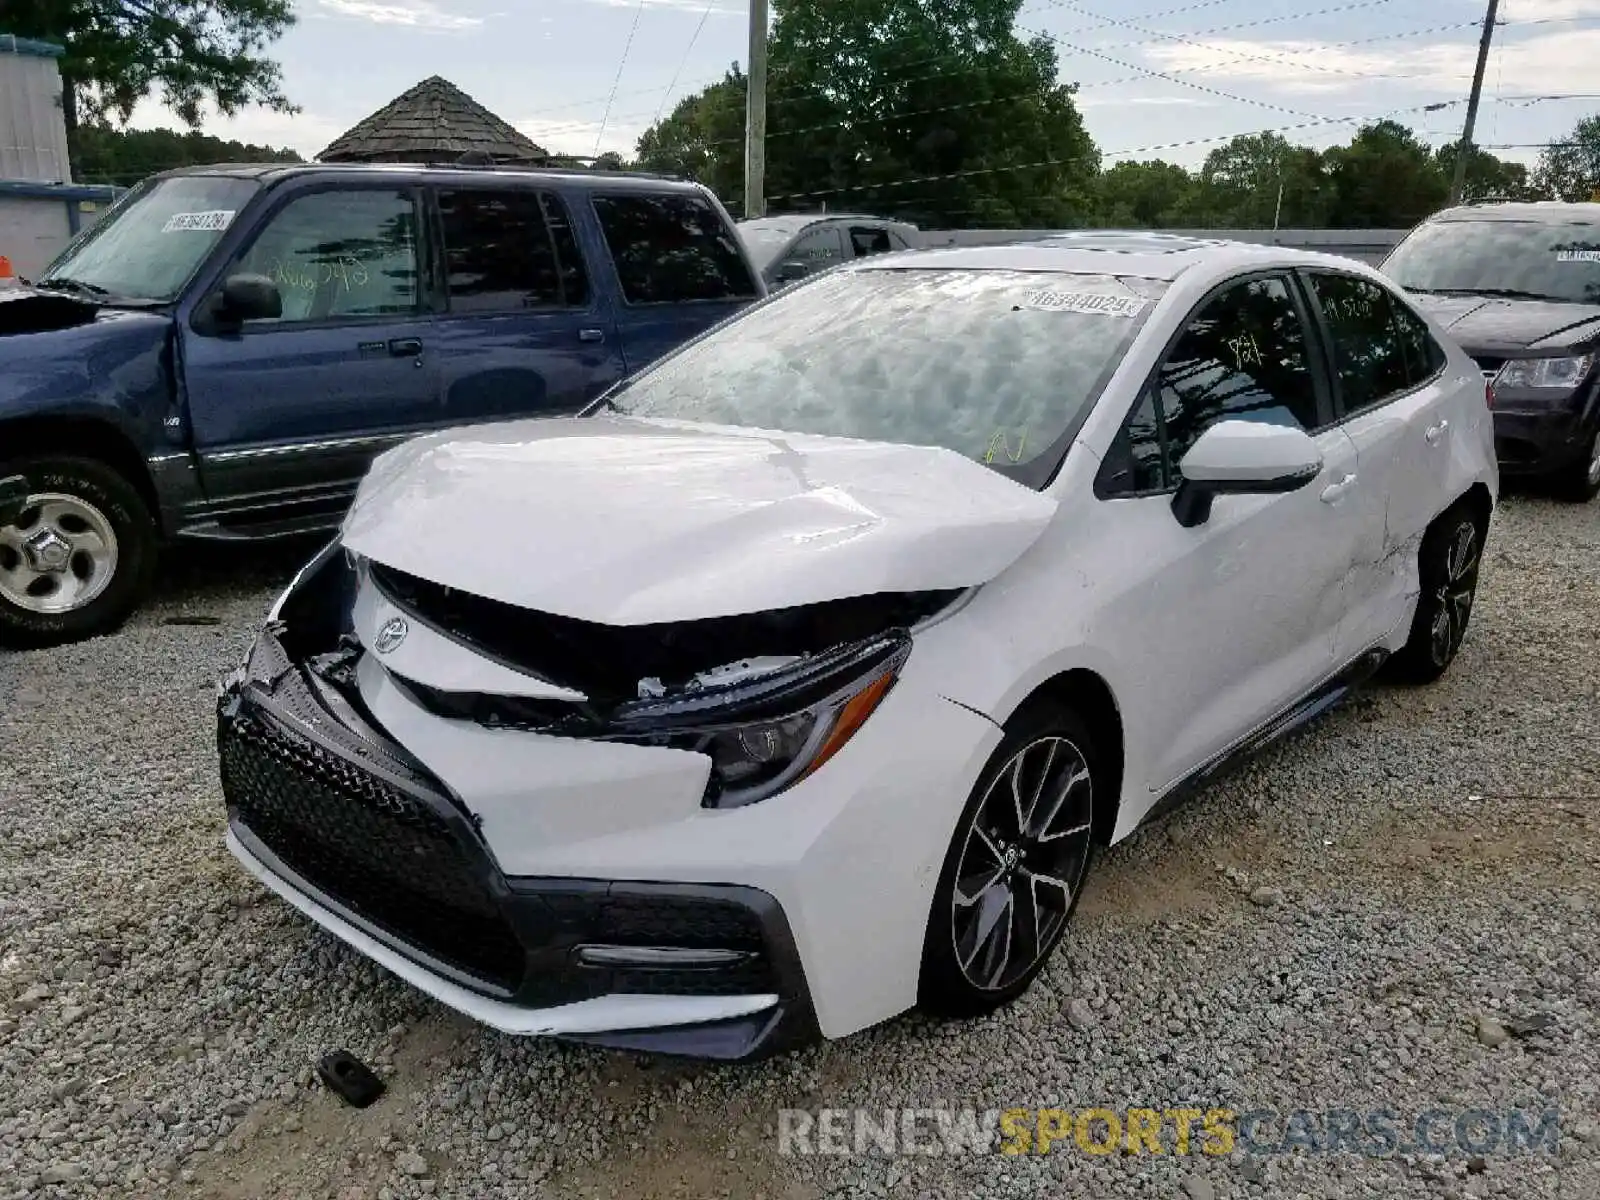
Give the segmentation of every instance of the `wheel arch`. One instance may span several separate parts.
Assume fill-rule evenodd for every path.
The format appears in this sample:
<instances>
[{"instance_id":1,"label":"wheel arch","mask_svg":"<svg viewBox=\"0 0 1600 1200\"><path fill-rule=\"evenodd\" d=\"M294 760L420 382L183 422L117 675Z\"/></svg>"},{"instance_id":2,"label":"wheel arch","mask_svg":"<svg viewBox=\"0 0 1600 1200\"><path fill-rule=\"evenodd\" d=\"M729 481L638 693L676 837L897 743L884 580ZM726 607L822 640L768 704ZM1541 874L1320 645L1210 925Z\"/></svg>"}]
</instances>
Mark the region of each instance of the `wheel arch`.
<instances>
[{"instance_id":1,"label":"wheel arch","mask_svg":"<svg viewBox=\"0 0 1600 1200\"><path fill-rule=\"evenodd\" d=\"M1458 499L1456 503L1466 505L1478 520L1480 531L1487 529L1494 507L1493 498L1487 485L1481 481L1473 483Z\"/></svg>"},{"instance_id":2,"label":"wheel arch","mask_svg":"<svg viewBox=\"0 0 1600 1200\"><path fill-rule=\"evenodd\" d=\"M126 478L138 494L152 519L160 523L161 511L155 485L145 458L130 439L112 423L91 417L46 416L13 418L0 422L0 445L4 445L6 457L53 454L97 460Z\"/></svg>"},{"instance_id":3,"label":"wheel arch","mask_svg":"<svg viewBox=\"0 0 1600 1200\"><path fill-rule=\"evenodd\" d=\"M1124 722L1120 706L1110 684L1098 673L1085 667L1073 667L1046 679L1027 695L1006 720L1029 705L1043 700L1067 706L1082 719L1088 727L1103 764L1111 774L1109 793L1115 799L1112 805L1094 805L1093 838L1100 846L1108 845L1116 827L1125 775L1126 745Z\"/></svg>"}]
</instances>

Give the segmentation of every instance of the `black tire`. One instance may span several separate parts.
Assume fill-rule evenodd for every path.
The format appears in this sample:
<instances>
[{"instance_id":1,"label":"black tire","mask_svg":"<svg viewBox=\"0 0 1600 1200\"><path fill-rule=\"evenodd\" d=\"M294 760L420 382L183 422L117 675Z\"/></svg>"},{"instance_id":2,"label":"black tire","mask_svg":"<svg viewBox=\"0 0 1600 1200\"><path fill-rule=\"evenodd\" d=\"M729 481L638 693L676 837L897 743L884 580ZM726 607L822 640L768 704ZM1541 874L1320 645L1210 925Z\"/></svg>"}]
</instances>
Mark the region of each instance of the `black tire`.
<instances>
[{"instance_id":1,"label":"black tire","mask_svg":"<svg viewBox=\"0 0 1600 1200\"><path fill-rule=\"evenodd\" d=\"M1388 674L1399 682L1429 684L1442 677L1458 654L1471 617L1488 524L1471 505L1460 501L1435 520L1426 532L1419 553L1420 592L1407 644L1390 660Z\"/></svg>"},{"instance_id":2,"label":"black tire","mask_svg":"<svg viewBox=\"0 0 1600 1200\"><path fill-rule=\"evenodd\" d=\"M919 986L919 1005L927 1012L946 1017L977 1017L1004 1006L1023 993L1048 960L1070 922L1095 855L1094 806L1115 801L1098 793L1105 777L1087 726L1073 711L1052 701L1026 705L1007 723L1005 736L982 772L961 814L942 868L927 925ZM1036 780L1028 812L1022 816L1013 802L1008 826L1004 806L994 807L992 799L1008 799L1010 771L1019 766L1025 794ZM984 917L985 911L1003 916L1007 963L999 964L1000 922ZM986 941L978 933L986 921L994 931ZM999 889L1009 889L1010 901L994 899ZM1059 798L1049 811L1041 812L1049 797ZM957 903L958 878L967 903ZM980 889L991 868L995 879ZM1066 888L1041 882L1050 878ZM1055 834L1041 841L1042 830Z\"/></svg>"},{"instance_id":3,"label":"black tire","mask_svg":"<svg viewBox=\"0 0 1600 1200\"><path fill-rule=\"evenodd\" d=\"M66 643L115 631L140 604L153 578L157 555L157 527L140 494L123 475L98 460L62 455L39 455L0 461L0 478L22 474L28 481L31 496L62 495L89 506L106 521L115 539L114 562L106 569L110 577L89 601L64 611L40 612L16 602L0 587L0 645L21 649L33 649ZM0 577L17 566L18 550L0 537ZM38 508L30 506L7 531L39 528ZM77 571L79 560L75 558L67 569ZM41 583L40 591L48 591L48 583ZM23 577L12 574L12 583Z\"/></svg>"},{"instance_id":4,"label":"black tire","mask_svg":"<svg viewBox=\"0 0 1600 1200\"><path fill-rule=\"evenodd\" d=\"M1587 503L1600 494L1600 427L1593 434L1586 450L1576 461L1552 478L1552 492L1558 498L1575 503Z\"/></svg>"}]
</instances>

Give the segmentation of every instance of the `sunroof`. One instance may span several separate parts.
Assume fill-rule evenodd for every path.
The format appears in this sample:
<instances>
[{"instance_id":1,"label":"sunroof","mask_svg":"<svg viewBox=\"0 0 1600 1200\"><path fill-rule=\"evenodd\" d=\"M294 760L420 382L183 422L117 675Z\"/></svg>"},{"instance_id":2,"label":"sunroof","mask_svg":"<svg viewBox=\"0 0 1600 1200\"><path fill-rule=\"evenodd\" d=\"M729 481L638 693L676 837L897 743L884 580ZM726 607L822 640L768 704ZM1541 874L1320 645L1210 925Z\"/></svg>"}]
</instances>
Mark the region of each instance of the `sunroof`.
<instances>
[{"instance_id":1,"label":"sunroof","mask_svg":"<svg viewBox=\"0 0 1600 1200\"><path fill-rule=\"evenodd\" d=\"M1055 235L1043 240L1050 244L1075 249L1144 254L1157 254L1190 252L1215 244L1215 240L1204 240L1181 235L1141 231L1118 232L1114 231L1083 231Z\"/></svg>"}]
</instances>

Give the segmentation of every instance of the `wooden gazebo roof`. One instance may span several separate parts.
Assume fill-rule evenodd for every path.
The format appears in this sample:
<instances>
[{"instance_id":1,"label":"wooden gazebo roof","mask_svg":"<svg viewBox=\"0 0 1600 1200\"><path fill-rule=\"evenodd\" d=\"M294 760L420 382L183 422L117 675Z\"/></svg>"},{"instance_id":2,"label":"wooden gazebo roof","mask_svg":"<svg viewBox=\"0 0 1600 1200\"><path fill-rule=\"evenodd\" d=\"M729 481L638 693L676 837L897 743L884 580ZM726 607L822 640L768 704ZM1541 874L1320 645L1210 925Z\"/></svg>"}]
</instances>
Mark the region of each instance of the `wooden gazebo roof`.
<instances>
[{"instance_id":1,"label":"wooden gazebo roof","mask_svg":"<svg viewBox=\"0 0 1600 1200\"><path fill-rule=\"evenodd\" d=\"M316 157L323 162L415 162L438 164L456 163L464 157L501 164L546 165L552 157L542 148L441 76L425 79L336 139Z\"/></svg>"}]
</instances>

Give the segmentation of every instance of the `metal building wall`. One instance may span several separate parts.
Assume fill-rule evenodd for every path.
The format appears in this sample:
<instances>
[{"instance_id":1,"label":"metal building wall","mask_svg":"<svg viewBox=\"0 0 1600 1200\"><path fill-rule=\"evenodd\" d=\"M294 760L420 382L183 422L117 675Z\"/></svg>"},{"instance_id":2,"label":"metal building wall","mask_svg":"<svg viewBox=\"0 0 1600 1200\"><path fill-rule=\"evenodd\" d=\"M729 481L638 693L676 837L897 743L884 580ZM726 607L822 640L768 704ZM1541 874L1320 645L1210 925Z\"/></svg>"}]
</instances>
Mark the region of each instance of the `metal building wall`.
<instances>
[{"instance_id":1,"label":"metal building wall","mask_svg":"<svg viewBox=\"0 0 1600 1200\"><path fill-rule=\"evenodd\" d=\"M53 183L71 180L66 133L61 106L61 79L56 60L61 51L56 47L0 33L0 180Z\"/></svg>"}]
</instances>

